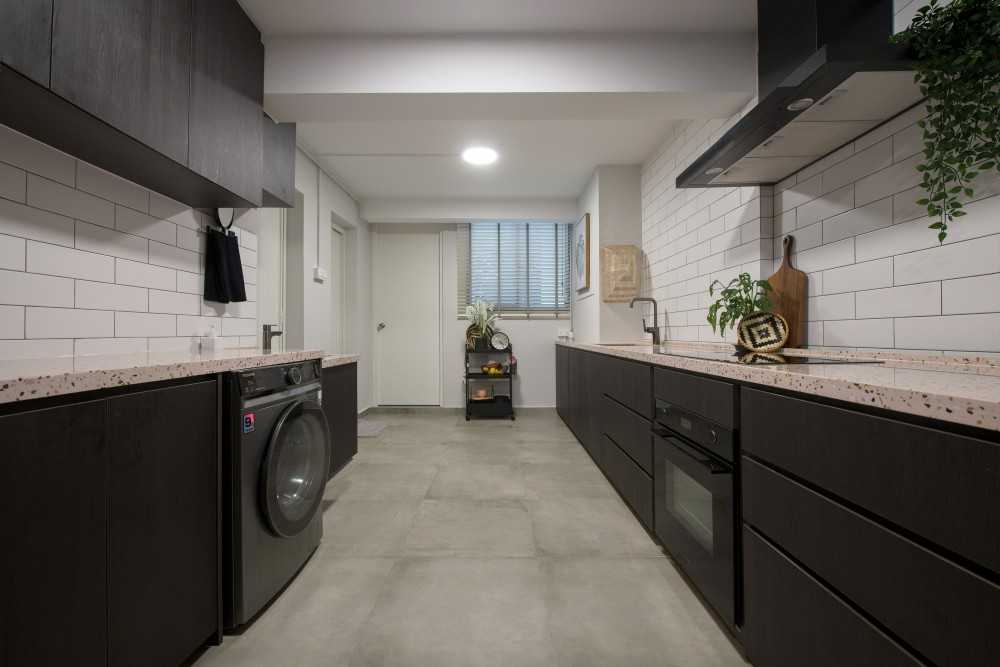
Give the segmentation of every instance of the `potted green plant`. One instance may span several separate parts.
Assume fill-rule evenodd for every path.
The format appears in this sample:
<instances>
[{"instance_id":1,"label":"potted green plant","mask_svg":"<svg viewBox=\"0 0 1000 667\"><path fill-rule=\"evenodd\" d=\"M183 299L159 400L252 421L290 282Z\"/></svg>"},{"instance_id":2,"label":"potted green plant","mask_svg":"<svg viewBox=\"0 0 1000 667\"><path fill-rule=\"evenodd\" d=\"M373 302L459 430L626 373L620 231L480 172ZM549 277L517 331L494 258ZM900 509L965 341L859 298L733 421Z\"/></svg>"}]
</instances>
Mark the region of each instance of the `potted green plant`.
<instances>
[{"instance_id":1,"label":"potted green plant","mask_svg":"<svg viewBox=\"0 0 1000 667\"><path fill-rule=\"evenodd\" d=\"M965 215L962 202L974 196L973 182L980 173L1000 168L1000 12L1000 2L996 0L953 0L950 4L932 0L919 10L909 28L893 37L894 42L909 46L915 58L916 80L926 100L927 117L917 124L923 129L924 159L916 168L922 173L922 187L926 195L917 201L935 221L929 228L937 230L939 243L947 237L949 226L955 219Z\"/></svg>"},{"instance_id":2,"label":"potted green plant","mask_svg":"<svg viewBox=\"0 0 1000 667\"><path fill-rule=\"evenodd\" d=\"M788 323L779 315L767 311L772 307L768 294L773 289L767 280L753 280L750 274L744 272L726 284L716 279L709 287L710 296L715 296L718 290L719 298L709 307L707 319L713 330L723 336L727 327L737 329L737 338L740 346L758 352L769 352L781 349L788 337Z\"/></svg>"},{"instance_id":3,"label":"potted green plant","mask_svg":"<svg viewBox=\"0 0 1000 667\"><path fill-rule=\"evenodd\" d=\"M494 333L494 325L499 316L496 310L496 305L481 299L477 299L471 304L466 306L465 314L470 323L466 331L466 344L468 350L475 350L486 345Z\"/></svg>"}]
</instances>

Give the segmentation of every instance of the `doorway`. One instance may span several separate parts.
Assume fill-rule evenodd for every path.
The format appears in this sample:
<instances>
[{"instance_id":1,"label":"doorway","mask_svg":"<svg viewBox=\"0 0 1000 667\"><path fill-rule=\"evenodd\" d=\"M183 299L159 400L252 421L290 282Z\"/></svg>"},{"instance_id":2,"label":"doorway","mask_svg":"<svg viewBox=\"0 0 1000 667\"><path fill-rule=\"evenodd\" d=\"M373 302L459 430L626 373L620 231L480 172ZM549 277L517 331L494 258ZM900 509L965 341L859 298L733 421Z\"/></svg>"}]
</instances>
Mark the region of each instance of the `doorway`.
<instances>
[{"instance_id":1,"label":"doorway","mask_svg":"<svg viewBox=\"0 0 1000 667\"><path fill-rule=\"evenodd\" d=\"M327 350L332 353L345 353L346 329L346 299L347 275L346 269L347 263L347 239L344 229L335 223L331 223L330 271L331 313L330 339Z\"/></svg>"},{"instance_id":2,"label":"doorway","mask_svg":"<svg viewBox=\"0 0 1000 667\"><path fill-rule=\"evenodd\" d=\"M286 235L287 215L286 209L271 209L265 208L259 210L261 223L257 232L258 238L257 297L258 319L261 324L271 324L275 329L286 333L273 339L271 348L275 351L284 351L287 346L287 319L286 314L287 292L287 239ZM260 344L261 331L257 330L257 334Z\"/></svg>"},{"instance_id":3,"label":"doorway","mask_svg":"<svg viewBox=\"0 0 1000 667\"><path fill-rule=\"evenodd\" d=\"M379 405L440 405L441 350L440 283L440 238L438 233L380 230L375 235L373 283L373 319L375 323L376 400Z\"/></svg>"}]
</instances>

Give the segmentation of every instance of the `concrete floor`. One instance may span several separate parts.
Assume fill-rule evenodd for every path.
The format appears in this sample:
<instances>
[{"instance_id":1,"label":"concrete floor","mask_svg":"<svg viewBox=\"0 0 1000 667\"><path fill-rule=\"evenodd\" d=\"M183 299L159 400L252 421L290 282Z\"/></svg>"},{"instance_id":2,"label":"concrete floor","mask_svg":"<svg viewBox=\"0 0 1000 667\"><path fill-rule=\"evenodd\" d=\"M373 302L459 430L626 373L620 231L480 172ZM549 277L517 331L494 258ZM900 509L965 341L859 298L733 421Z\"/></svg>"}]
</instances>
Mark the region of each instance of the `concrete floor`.
<instances>
[{"instance_id":1,"label":"concrete floor","mask_svg":"<svg viewBox=\"0 0 1000 667\"><path fill-rule=\"evenodd\" d=\"M553 410L519 410L518 421L467 422L455 411L378 414L388 425L380 437L360 439L357 458L328 484L326 491L323 544L290 587L242 636L227 637L221 646L208 649L197 665L450 667L609 666L704 667L746 665L669 561L640 525Z\"/></svg>"}]
</instances>

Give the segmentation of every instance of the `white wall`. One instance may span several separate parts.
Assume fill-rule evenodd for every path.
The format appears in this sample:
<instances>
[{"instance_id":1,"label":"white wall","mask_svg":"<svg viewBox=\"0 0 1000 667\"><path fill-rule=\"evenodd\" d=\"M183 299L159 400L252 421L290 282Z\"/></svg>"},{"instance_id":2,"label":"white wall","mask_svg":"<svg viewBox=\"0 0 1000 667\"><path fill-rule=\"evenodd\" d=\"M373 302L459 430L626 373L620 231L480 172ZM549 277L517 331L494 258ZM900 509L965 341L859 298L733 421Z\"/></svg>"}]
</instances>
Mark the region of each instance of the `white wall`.
<instances>
[{"instance_id":1,"label":"white wall","mask_svg":"<svg viewBox=\"0 0 1000 667\"><path fill-rule=\"evenodd\" d=\"M579 293L574 287L573 312L573 327L575 339L582 342L623 342L639 339L643 335L641 323L642 309L631 309L627 303L603 303L600 291L600 249L605 246L626 244L641 245L641 171L638 165L599 166L578 201L578 218L590 212L590 285L588 290Z\"/></svg>"},{"instance_id":2,"label":"white wall","mask_svg":"<svg viewBox=\"0 0 1000 667\"><path fill-rule=\"evenodd\" d=\"M567 329L569 324L566 319L502 319L497 328L509 334L518 363L518 374L514 379L515 407L555 407L555 342L560 328ZM444 337L444 350L442 383L443 405L447 407L464 407L464 364L465 332L469 321L457 318L457 235L454 224L440 225L439 233L442 241L442 329Z\"/></svg>"},{"instance_id":3,"label":"white wall","mask_svg":"<svg viewBox=\"0 0 1000 667\"><path fill-rule=\"evenodd\" d=\"M246 282L248 302L223 305L203 301L205 214L105 172L0 125L0 358L49 357L76 354L117 354L173 349L198 349L198 341L213 325L227 346L255 346L257 330L256 293L257 236L243 229L239 235ZM244 211L236 224L254 224L258 211Z\"/></svg>"},{"instance_id":4,"label":"white wall","mask_svg":"<svg viewBox=\"0 0 1000 667\"><path fill-rule=\"evenodd\" d=\"M288 231L289 247L298 249L301 254L301 290L303 306L301 326L304 346L330 349L333 321L331 284L329 280L320 283L313 280L313 270L317 265L331 273L331 221L347 230L348 290L346 308L345 349L340 352L358 353L358 397L359 411L373 405L372 381L371 249L369 225L359 214L358 204L302 151L297 149L295 184L304 201L301 229ZM301 242L291 243L295 238L301 238Z\"/></svg>"}]
</instances>

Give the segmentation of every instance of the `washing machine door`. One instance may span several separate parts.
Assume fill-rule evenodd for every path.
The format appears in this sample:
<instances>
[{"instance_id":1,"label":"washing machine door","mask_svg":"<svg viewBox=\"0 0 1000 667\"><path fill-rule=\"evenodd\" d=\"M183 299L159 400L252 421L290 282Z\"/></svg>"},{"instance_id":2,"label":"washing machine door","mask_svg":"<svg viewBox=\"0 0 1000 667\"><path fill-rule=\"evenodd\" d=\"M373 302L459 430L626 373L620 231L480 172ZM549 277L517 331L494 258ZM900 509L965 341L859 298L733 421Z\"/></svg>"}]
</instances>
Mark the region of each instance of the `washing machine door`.
<instances>
[{"instance_id":1,"label":"washing machine door","mask_svg":"<svg viewBox=\"0 0 1000 667\"><path fill-rule=\"evenodd\" d=\"M292 537L306 528L320 508L331 458L329 426L320 405L312 400L303 400L290 405L279 417L272 432L264 459L261 480L261 501L263 514L270 529L279 537Z\"/></svg>"}]
</instances>

